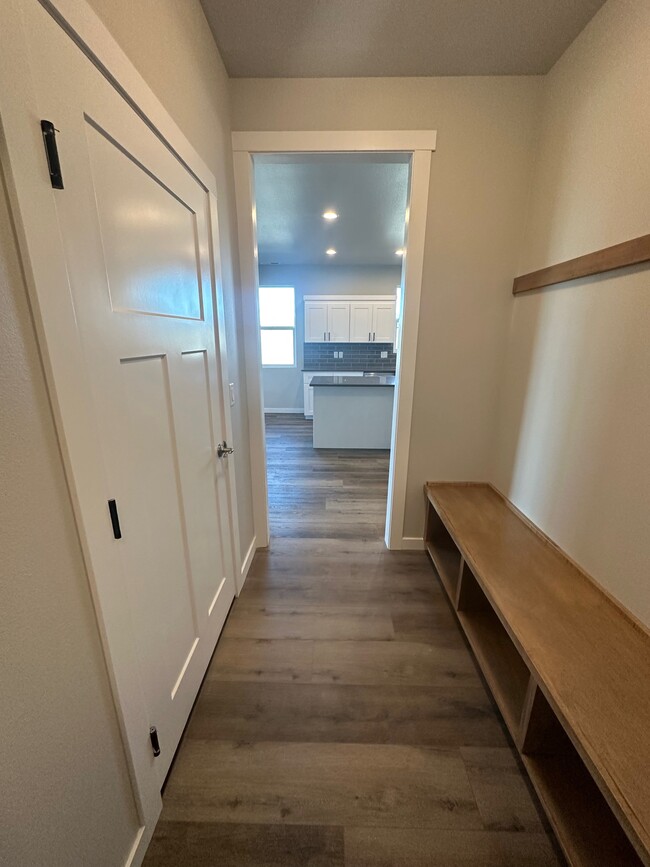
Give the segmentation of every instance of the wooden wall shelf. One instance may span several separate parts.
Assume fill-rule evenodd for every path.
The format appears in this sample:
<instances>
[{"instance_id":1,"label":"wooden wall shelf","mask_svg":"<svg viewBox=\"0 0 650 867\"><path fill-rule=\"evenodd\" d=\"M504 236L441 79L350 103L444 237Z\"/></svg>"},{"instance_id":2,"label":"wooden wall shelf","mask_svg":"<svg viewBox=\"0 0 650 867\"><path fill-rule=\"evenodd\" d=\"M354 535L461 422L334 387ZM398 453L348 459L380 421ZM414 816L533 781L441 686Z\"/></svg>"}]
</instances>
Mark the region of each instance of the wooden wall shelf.
<instances>
[{"instance_id":1,"label":"wooden wall shelf","mask_svg":"<svg viewBox=\"0 0 650 867\"><path fill-rule=\"evenodd\" d=\"M428 499L426 547L521 757L566 857L571 867L640 867L650 862L650 635L489 484L428 483L425 488Z\"/></svg>"},{"instance_id":2,"label":"wooden wall shelf","mask_svg":"<svg viewBox=\"0 0 650 867\"><path fill-rule=\"evenodd\" d=\"M513 295L520 294L586 276L590 276L644 262L650 261L650 233L625 242L526 274L516 277L513 283Z\"/></svg>"}]
</instances>

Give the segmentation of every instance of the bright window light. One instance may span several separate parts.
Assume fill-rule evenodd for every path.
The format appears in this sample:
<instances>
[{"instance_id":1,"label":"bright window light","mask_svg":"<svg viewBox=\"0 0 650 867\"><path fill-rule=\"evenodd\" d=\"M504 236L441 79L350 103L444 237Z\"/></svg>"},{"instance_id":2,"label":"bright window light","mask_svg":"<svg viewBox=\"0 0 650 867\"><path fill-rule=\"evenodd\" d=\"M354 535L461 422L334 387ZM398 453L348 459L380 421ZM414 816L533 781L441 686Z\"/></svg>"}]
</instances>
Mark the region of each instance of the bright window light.
<instances>
[{"instance_id":1,"label":"bright window light","mask_svg":"<svg viewBox=\"0 0 650 867\"><path fill-rule=\"evenodd\" d=\"M280 366L295 366L295 293L293 287L259 287L259 298L261 346L262 365L267 367Z\"/></svg>"}]
</instances>

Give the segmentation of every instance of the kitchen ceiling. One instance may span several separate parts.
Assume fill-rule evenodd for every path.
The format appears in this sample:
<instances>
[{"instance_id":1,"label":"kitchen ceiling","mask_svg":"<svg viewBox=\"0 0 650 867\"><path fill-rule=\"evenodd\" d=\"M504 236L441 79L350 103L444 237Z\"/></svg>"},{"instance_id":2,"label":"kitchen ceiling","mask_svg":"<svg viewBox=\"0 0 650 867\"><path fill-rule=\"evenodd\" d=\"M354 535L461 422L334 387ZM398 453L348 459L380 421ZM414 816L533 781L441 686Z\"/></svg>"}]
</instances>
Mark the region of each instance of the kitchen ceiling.
<instances>
[{"instance_id":1,"label":"kitchen ceiling","mask_svg":"<svg viewBox=\"0 0 650 867\"><path fill-rule=\"evenodd\" d=\"M230 77L323 77L492 75L545 74L603 4L604 0L263 0L202 0L203 7Z\"/></svg>"},{"instance_id":2,"label":"kitchen ceiling","mask_svg":"<svg viewBox=\"0 0 650 867\"><path fill-rule=\"evenodd\" d=\"M403 246L409 166L404 155L331 154L261 155L255 158L255 191L259 264L327 265L399 265L402 259L394 252ZM322 216L326 210L336 211L339 219L328 221ZM325 251L330 248L336 250L336 256L328 256Z\"/></svg>"}]
</instances>

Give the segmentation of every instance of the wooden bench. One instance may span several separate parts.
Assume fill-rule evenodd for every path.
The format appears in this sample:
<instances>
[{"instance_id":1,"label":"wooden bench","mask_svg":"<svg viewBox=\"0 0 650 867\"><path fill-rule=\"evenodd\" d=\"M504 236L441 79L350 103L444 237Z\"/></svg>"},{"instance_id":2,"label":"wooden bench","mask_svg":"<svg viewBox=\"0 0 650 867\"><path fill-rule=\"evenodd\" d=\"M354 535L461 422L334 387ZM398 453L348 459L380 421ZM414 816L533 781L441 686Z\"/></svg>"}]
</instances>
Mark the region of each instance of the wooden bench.
<instances>
[{"instance_id":1,"label":"wooden bench","mask_svg":"<svg viewBox=\"0 0 650 867\"><path fill-rule=\"evenodd\" d=\"M596 867L635 867L650 864L650 634L492 487L486 484L430 483L425 486L428 502L425 542L429 554L569 863Z\"/></svg>"}]
</instances>

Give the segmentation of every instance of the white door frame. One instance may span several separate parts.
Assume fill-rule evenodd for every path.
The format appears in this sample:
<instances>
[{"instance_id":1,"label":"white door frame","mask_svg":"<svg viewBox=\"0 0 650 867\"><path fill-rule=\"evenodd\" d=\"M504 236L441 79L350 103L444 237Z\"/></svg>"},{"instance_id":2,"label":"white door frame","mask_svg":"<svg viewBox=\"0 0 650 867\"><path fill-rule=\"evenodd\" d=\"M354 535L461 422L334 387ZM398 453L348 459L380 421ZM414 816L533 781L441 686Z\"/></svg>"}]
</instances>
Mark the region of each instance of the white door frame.
<instances>
[{"instance_id":1,"label":"white door frame","mask_svg":"<svg viewBox=\"0 0 650 867\"><path fill-rule=\"evenodd\" d=\"M404 303L393 418L385 539L388 549L422 547L422 541L404 538L403 533L421 291L428 203L431 156L436 147L436 130L396 131L236 131L232 133L238 229L240 269L244 322L255 536L260 547L269 545L268 502L258 300L259 279L256 234L256 211L254 185L253 156L260 153L313 152L402 152L411 154L410 192L407 213L407 252L402 273Z\"/></svg>"},{"instance_id":2,"label":"white door frame","mask_svg":"<svg viewBox=\"0 0 650 867\"><path fill-rule=\"evenodd\" d=\"M106 593L106 587L120 578L121 567L112 536L107 530L107 486L105 472L96 444L99 440L67 275L64 251L59 235L54 195L66 193L51 189L44 152L37 97L31 75L21 10L25 3L41 3L131 107L205 189L209 199L210 228L214 244L213 279L217 351L221 362L220 396L224 437L232 441L225 334L223 291L219 259L216 179L85 0L4 0L1 11L3 42L0 54L0 157L5 176L53 411L114 700L140 822L126 865L140 864L163 805L147 735L148 725L142 689L133 665L136 639L117 593ZM232 533L232 560L239 589L241 573L234 464L229 465L229 503ZM58 334L58 339L48 340L48 334Z\"/></svg>"}]
</instances>

